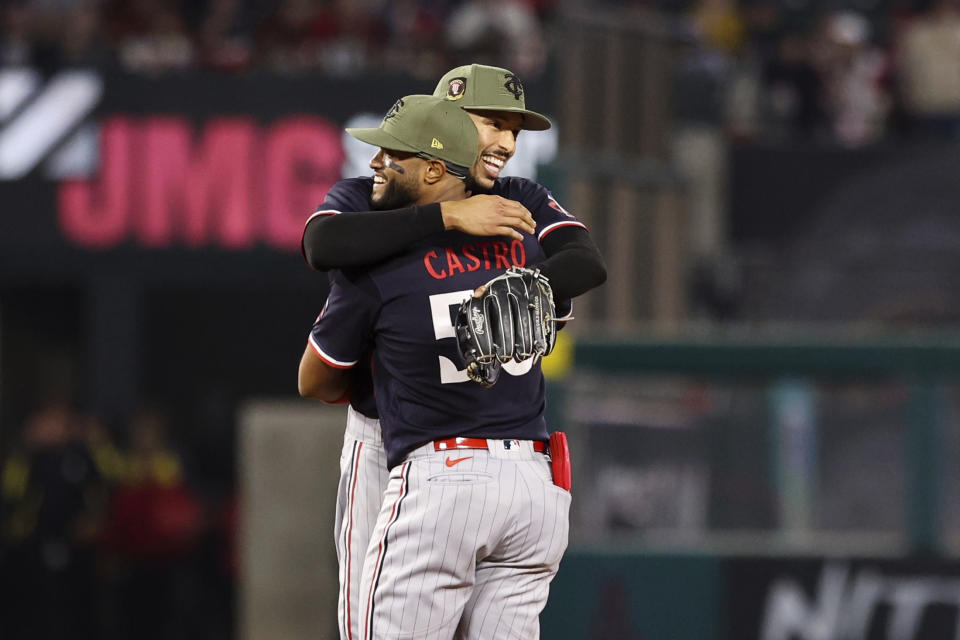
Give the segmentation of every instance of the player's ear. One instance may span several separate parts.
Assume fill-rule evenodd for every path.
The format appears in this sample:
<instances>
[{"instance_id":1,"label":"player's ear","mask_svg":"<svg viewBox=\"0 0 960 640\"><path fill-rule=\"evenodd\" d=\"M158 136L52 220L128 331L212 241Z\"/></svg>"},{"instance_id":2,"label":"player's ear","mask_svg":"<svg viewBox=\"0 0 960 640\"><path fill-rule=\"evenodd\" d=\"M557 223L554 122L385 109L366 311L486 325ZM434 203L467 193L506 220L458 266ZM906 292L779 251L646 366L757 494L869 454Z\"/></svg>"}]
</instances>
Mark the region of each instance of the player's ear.
<instances>
[{"instance_id":1,"label":"player's ear","mask_svg":"<svg viewBox=\"0 0 960 640\"><path fill-rule=\"evenodd\" d=\"M437 160L427 160L423 175L423 180L428 184L434 184L443 179L447 172L445 164L441 161Z\"/></svg>"}]
</instances>

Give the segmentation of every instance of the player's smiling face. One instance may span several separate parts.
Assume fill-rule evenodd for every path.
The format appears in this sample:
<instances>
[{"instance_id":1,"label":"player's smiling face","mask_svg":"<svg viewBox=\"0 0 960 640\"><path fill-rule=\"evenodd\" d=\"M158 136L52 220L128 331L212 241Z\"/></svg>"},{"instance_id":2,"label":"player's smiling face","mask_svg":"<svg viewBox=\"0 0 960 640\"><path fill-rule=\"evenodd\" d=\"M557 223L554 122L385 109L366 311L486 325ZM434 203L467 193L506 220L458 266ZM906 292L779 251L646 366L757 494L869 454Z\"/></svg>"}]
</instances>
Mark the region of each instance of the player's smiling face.
<instances>
[{"instance_id":1,"label":"player's smiling face","mask_svg":"<svg viewBox=\"0 0 960 640\"><path fill-rule=\"evenodd\" d=\"M420 169L414 156L409 153L380 149L371 161L370 166L374 171L374 181L371 197L371 202L376 210L389 210L408 206L417 200L417 175Z\"/></svg>"},{"instance_id":2,"label":"player's smiling face","mask_svg":"<svg viewBox=\"0 0 960 640\"><path fill-rule=\"evenodd\" d=\"M480 156L471 171L471 177L482 188L491 189L506 163L514 155L517 140L523 121L523 116L517 113L493 111L466 111L477 126Z\"/></svg>"}]
</instances>

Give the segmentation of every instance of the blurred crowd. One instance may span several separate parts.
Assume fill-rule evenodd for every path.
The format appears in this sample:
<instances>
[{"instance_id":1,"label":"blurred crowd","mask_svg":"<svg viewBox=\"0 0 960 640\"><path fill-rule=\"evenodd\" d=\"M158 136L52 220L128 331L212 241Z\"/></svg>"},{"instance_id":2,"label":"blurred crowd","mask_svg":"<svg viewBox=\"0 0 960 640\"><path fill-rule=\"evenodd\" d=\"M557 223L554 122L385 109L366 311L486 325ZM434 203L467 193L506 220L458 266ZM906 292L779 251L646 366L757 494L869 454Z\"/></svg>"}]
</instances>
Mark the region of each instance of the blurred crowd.
<instances>
[{"instance_id":1,"label":"blurred crowd","mask_svg":"<svg viewBox=\"0 0 960 640\"><path fill-rule=\"evenodd\" d=\"M116 63L129 70L152 72L200 67L237 71L265 68L284 73L314 68L343 75L375 70L399 69L438 76L456 59L507 61L516 73L538 73L543 66L545 53L542 26L553 10L553 0L158 0L4 0L0 36L0 64L28 64L52 69L66 65Z\"/></svg>"},{"instance_id":2,"label":"blurred crowd","mask_svg":"<svg viewBox=\"0 0 960 640\"><path fill-rule=\"evenodd\" d=\"M960 25L960 3L956 0L923 0L903 4L870 2L817 6L803 2L790 3L761 0L699 0L684 14L697 44L697 52L684 61L678 110L695 120L717 120L734 139L833 141L847 147L857 147L898 135L954 136L960 129Z\"/></svg>"},{"instance_id":3,"label":"blurred crowd","mask_svg":"<svg viewBox=\"0 0 960 640\"><path fill-rule=\"evenodd\" d=\"M235 574L236 500L228 483L206 483L173 437L169 417L161 409L145 408L133 414L118 437L95 416L84 414L59 401L49 401L26 418L18 440L8 447L0 463L0 615L5 640L140 638L144 639L231 638Z\"/></svg>"},{"instance_id":4,"label":"blurred crowd","mask_svg":"<svg viewBox=\"0 0 960 640\"><path fill-rule=\"evenodd\" d=\"M552 39L559 16L559 0L202 0L8 0L3 3L0 30L0 64L54 69L71 65L114 65L137 72L152 73L192 68L209 68L235 72L263 69L283 73L314 70L341 75L397 70L432 78L466 60L503 65L528 78L543 72L550 51L562 48L562 35ZM625 0L607 3L608 10L672 16L677 33L693 41L698 52L682 61L676 112L685 118L720 122L735 139L799 137L836 141L847 146L862 146L902 130L953 135L960 110L960 72L955 62L960 54L960 0L906 0L816 4L808 0Z\"/></svg>"}]
</instances>

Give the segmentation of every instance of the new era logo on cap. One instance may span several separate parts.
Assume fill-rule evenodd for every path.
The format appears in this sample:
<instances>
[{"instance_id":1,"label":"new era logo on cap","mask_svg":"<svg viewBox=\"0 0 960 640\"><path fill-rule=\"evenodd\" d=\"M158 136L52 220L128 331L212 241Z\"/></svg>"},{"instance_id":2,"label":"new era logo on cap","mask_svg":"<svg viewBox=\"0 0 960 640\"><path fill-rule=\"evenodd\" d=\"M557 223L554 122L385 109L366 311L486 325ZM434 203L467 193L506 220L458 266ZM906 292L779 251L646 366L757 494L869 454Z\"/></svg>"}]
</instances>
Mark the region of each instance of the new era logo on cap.
<instances>
[{"instance_id":1,"label":"new era logo on cap","mask_svg":"<svg viewBox=\"0 0 960 640\"><path fill-rule=\"evenodd\" d=\"M442 143L435 137L434 137L431 142L431 148L438 149L443 149L444 147Z\"/></svg>"}]
</instances>

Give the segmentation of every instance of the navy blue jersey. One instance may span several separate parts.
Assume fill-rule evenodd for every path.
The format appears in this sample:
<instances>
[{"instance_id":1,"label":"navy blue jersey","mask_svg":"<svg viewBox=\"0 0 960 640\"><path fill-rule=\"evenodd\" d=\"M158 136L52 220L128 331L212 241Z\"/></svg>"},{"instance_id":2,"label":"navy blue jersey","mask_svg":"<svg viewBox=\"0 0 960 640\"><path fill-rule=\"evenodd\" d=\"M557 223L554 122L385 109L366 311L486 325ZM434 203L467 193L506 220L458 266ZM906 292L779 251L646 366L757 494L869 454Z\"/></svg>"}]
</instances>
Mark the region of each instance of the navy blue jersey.
<instances>
[{"instance_id":1,"label":"navy blue jersey","mask_svg":"<svg viewBox=\"0 0 960 640\"><path fill-rule=\"evenodd\" d=\"M328 364L338 367L360 366L373 343L372 369L376 402L389 466L396 466L409 451L428 441L451 436L546 440L548 435L543 415L545 406L544 383L539 362L507 363L498 383L489 390L469 380L461 365L453 332L457 306L478 287L513 265L524 266L543 260L542 249L534 236L527 236L524 241L476 237L451 231L433 235L404 255L365 271L333 274L330 295L310 338L315 350Z\"/></svg>"},{"instance_id":2,"label":"navy blue jersey","mask_svg":"<svg viewBox=\"0 0 960 640\"><path fill-rule=\"evenodd\" d=\"M578 226L585 229L585 225L563 209L547 189L536 183L524 178L510 177L498 179L490 193L522 203L531 213L536 223L536 240L540 241L554 230L566 226ZM310 219L318 216L333 215L374 210L370 199L373 182L373 177L361 177L341 180L334 184ZM357 367L350 391L350 401L354 409L369 417L378 417L376 403L370 391L372 386L369 376L369 366ZM538 251L536 257L527 256L527 264L533 264L545 258L542 251ZM506 267L483 270L491 277L502 272ZM567 315L570 310L569 306L557 310L560 317ZM368 355L361 358L366 363L369 359ZM331 272L332 279L336 272Z\"/></svg>"}]
</instances>

